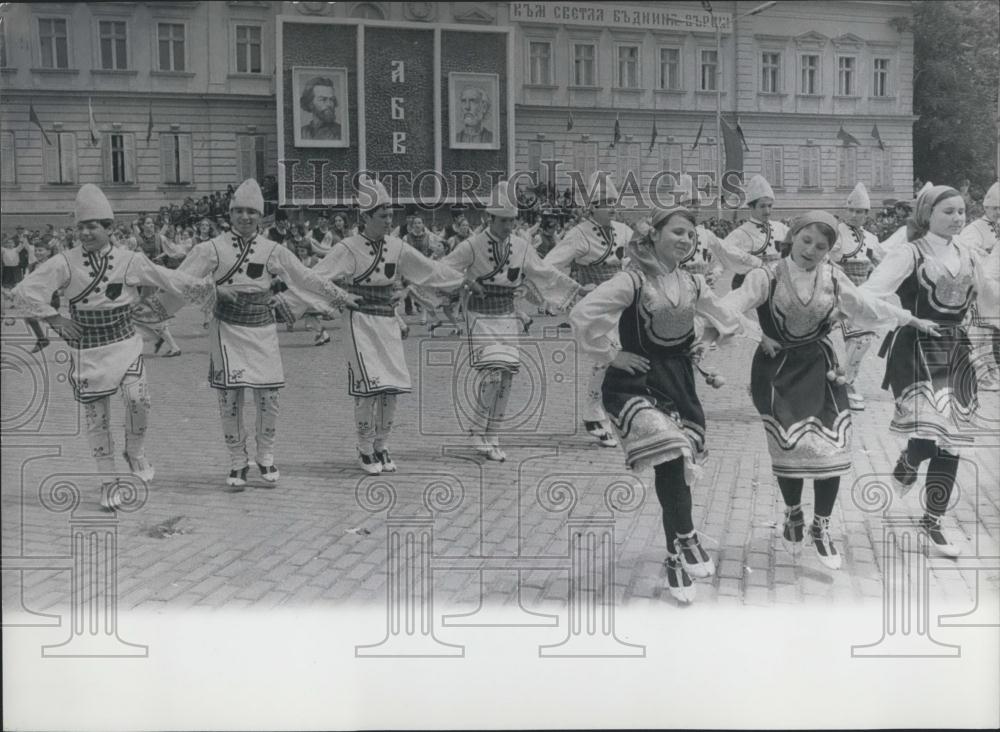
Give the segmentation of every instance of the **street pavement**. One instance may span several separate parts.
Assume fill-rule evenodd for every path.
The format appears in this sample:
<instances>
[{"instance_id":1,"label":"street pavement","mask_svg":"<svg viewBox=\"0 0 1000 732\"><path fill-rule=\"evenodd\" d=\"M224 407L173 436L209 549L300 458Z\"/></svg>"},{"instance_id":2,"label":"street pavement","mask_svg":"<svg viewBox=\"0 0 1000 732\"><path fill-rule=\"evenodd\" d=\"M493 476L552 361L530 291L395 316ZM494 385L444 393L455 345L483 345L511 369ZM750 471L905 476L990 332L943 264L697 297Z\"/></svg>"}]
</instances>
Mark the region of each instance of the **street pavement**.
<instances>
[{"instance_id":1,"label":"street pavement","mask_svg":"<svg viewBox=\"0 0 1000 732\"><path fill-rule=\"evenodd\" d=\"M228 468L214 393L207 385L208 346L198 313L189 307L171 325L184 355L166 360L147 351L146 365L153 403L146 450L157 471L145 501L136 511L112 516L117 538L117 597L119 610L200 607L228 609L385 602L393 580L390 544L406 531L433 532L420 561L430 568L435 609L463 612L500 605L532 611L566 606L570 590L570 535L583 536L585 560L610 569L604 586L618 604L679 609L664 587L664 539L651 474L626 471L621 450L602 448L582 431L576 401L575 347L557 318L536 316L531 332L529 364L515 379L509 415L515 433L503 439L508 461L490 464L473 452L462 435L474 379L464 364L463 338L442 335L432 338L413 316L406 351L415 391L401 397L390 447L400 472L366 479L356 462L351 398L347 395L342 323L327 323L334 342L317 348L300 323L294 333L279 327L285 374L276 456L282 480L269 488L252 466L248 489L234 494L224 486ZM869 407L854 417L853 473L844 478L831 527L844 561L841 571L825 570L809 543L794 557L779 540L783 503L772 475L763 430L747 391L752 345L739 339L705 358L728 382L720 390L698 383L707 414L709 458L694 492L694 521L719 568L714 579L699 581L696 605L741 606L858 603L882 599L885 517L920 516L918 490L901 501L884 488L902 441L887 431L893 403L880 387L883 362L870 352L860 386ZM23 322L3 327L3 610L53 613L70 602L71 521L95 511L99 484L65 376L67 349L58 339L38 357ZM982 395L980 445L963 453L956 506L947 514L946 529L965 540L967 557L996 557L999 552L1000 412L996 393ZM928 585L932 598L972 611L979 592L999 593L1000 569L932 559ZM81 504L70 512L60 487L77 486ZM114 398L116 445L122 450L122 406ZM252 457L253 403L247 399L247 423ZM807 521L811 514L811 489L804 491Z\"/></svg>"}]
</instances>

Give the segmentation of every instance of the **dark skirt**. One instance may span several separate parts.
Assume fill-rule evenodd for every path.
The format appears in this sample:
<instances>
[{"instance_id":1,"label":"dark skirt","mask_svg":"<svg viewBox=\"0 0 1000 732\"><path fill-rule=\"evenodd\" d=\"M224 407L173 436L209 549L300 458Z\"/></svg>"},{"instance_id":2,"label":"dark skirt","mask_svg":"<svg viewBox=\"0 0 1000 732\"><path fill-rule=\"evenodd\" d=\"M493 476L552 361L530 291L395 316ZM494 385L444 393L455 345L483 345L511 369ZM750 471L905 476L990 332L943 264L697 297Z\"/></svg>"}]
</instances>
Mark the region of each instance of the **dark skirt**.
<instances>
[{"instance_id":1,"label":"dark skirt","mask_svg":"<svg viewBox=\"0 0 1000 732\"><path fill-rule=\"evenodd\" d=\"M828 380L827 373L837 365L836 355L827 341L817 341L795 347L786 348L772 358L759 348L754 356L751 371L751 392L754 405L762 417L774 476L791 478L820 479L842 475L851 469L850 451L851 421L846 386Z\"/></svg>"},{"instance_id":2,"label":"dark skirt","mask_svg":"<svg viewBox=\"0 0 1000 732\"><path fill-rule=\"evenodd\" d=\"M687 352L651 358L651 369L644 374L633 375L614 367L608 367L602 386L602 401L622 444L629 468L635 469L670 461L682 456L690 466L700 462L705 455L705 420L704 411L697 395L693 366Z\"/></svg>"},{"instance_id":3,"label":"dark skirt","mask_svg":"<svg viewBox=\"0 0 1000 732\"><path fill-rule=\"evenodd\" d=\"M889 334L880 351L880 356L887 356L886 373L882 386L894 395L896 409L889 428L908 437L935 440L939 445L950 446L970 445L975 441L969 431L972 418L978 408L977 379L971 357L971 346L965 328L958 326L942 326L942 338L920 333L912 327L900 328Z\"/></svg>"}]
</instances>

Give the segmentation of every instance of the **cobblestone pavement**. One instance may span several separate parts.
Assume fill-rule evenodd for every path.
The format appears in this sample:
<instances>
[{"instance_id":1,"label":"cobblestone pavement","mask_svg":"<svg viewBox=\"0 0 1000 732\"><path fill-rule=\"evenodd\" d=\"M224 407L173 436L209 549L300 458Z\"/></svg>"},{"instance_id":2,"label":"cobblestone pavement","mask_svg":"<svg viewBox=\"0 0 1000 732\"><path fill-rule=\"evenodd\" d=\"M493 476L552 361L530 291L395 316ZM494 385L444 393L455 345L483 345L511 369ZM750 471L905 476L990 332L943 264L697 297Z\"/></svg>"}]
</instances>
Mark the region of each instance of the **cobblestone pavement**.
<instances>
[{"instance_id":1,"label":"cobblestone pavement","mask_svg":"<svg viewBox=\"0 0 1000 732\"><path fill-rule=\"evenodd\" d=\"M366 479L357 466L339 323L330 323L333 343L314 348L310 332L279 332L288 385L282 391L277 460L282 476L278 487L268 488L251 469L251 485L242 493L227 492L223 481L229 467L220 432L215 393L206 385L207 343L196 312L188 308L171 326L184 353L173 359L146 356L153 408L146 452L157 469L144 506L116 517L119 609L275 607L385 601L389 587L387 537L410 518L433 530L431 559L435 607L465 611L497 603L529 610L567 603L570 575L569 528L591 525L613 533L610 586L618 603L677 607L664 588L664 540L651 475L626 472L620 450L602 448L581 432L575 402L574 345L556 327L561 319L538 316L532 330L532 361L515 380L510 412L518 432L504 440L507 463L486 463L468 448L461 432L471 380L461 364L463 339L444 335L430 339L414 317L406 350L416 390L401 398L391 447L400 472ZM770 468L762 427L747 392L751 344L740 341L707 356L729 382L720 391L699 384L707 414L710 457L694 495L694 519L718 565L717 577L698 583L698 604L753 605L856 603L883 596L883 514L876 510L901 441L887 432L892 401L879 387L883 362L870 353L861 387L869 407L855 417L853 473L845 477L833 519L833 533L845 560L841 571L826 571L808 546L797 559L780 542L781 498ZM67 350L58 340L39 358L22 323L3 330L3 609L44 613L69 603L70 519L96 508L98 483L65 378ZM959 475L960 494L946 526L967 540L967 556L998 556L999 411L996 393L983 395L981 446L965 451ZM929 589L933 597L972 611L978 589L997 594L999 570L932 559ZM75 513L58 511L60 492L47 493L62 480L80 486L83 500ZM904 500L894 499L889 511L893 516L919 516L918 490ZM115 421L121 425L121 403L115 399Z\"/></svg>"}]
</instances>

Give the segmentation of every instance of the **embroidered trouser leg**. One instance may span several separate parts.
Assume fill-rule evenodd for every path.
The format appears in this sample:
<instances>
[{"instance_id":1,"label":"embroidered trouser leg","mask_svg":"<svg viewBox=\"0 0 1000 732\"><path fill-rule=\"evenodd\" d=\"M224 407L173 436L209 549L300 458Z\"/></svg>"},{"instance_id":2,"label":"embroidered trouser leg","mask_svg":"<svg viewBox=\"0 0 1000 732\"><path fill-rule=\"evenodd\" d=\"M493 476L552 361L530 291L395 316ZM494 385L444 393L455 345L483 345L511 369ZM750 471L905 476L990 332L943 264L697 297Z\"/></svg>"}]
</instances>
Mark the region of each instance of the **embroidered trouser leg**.
<instances>
[{"instance_id":1,"label":"embroidered trouser leg","mask_svg":"<svg viewBox=\"0 0 1000 732\"><path fill-rule=\"evenodd\" d=\"M355 418L358 450L363 454L368 455L372 454L375 435L376 410L379 395L371 396L355 397Z\"/></svg>"},{"instance_id":2,"label":"embroidered trouser leg","mask_svg":"<svg viewBox=\"0 0 1000 732\"><path fill-rule=\"evenodd\" d=\"M226 447L230 455L231 469L239 470L248 465L248 455L246 447L246 434L243 423L244 387L218 390L220 414Z\"/></svg>"},{"instance_id":3,"label":"embroidered trouser leg","mask_svg":"<svg viewBox=\"0 0 1000 732\"><path fill-rule=\"evenodd\" d=\"M602 401L602 385L607 369L607 364L602 364L585 357L582 361L582 372L587 381L587 389L583 409L583 421L605 422L607 418Z\"/></svg>"},{"instance_id":4,"label":"embroidered trouser leg","mask_svg":"<svg viewBox=\"0 0 1000 732\"><path fill-rule=\"evenodd\" d=\"M123 379L120 386L120 390L125 410L125 451L131 458L144 457L144 444L147 428L150 405L150 399L148 387L144 371L139 374L127 374Z\"/></svg>"},{"instance_id":5,"label":"embroidered trouser leg","mask_svg":"<svg viewBox=\"0 0 1000 732\"><path fill-rule=\"evenodd\" d=\"M863 360L875 339L875 335L871 333L866 333L845 339L845 364L844 368L846 381L848 385L853 385L858 374Z\"/></svg>"},{"instance_id":6,"label":"embroidered trouser leg","mask_svg":"<svg viewBox=\"0 0 1000 732\"><path fill-rule=\"evenodd\" d=\"M256 406L256 460L260 465L267 466L274 465L274 447L276 440L277 423L280 411L279 404L279 389L273 388L253 389Z\"/></svg>"},{"instance_id":7,"label":"embroidered trouser leg","mask_svg":"<svg viewBox=\"0 0 1000 732\"><path fill-rule=\"evenodd\" d=\"M106 396L83 404L84 415L88 442L97 465L97 470L102 473L114 473L116 469L114 453L114 443L110 427L110 397Z\"/></svg>"},{"instance_id":8,"label":"embroidered trouser leg","mask_svg":"<svg viewBox=\"0 0 1000 732\"><path fill-rule=\"evenodd\" d=\"M493 400L488 412L488 419L485 433L490 436L492 444L498 444L498 434L504 420L511 392L513 374L505 370L493 370L495 387L493 391Z\"/></svg>"},{"instance_id":9,"label":"embroidered trouser leg","mask_svg":"<svg viewBox=\"0 0 1000 732\"><path fill-rule=\"evenodd\" d=\"M374 435L373 446L375 451L381 451L385 449L387 441L392 429L397 403L397 394L382 394L375 397L374 422Z\"/></svg>"}]
</instances>

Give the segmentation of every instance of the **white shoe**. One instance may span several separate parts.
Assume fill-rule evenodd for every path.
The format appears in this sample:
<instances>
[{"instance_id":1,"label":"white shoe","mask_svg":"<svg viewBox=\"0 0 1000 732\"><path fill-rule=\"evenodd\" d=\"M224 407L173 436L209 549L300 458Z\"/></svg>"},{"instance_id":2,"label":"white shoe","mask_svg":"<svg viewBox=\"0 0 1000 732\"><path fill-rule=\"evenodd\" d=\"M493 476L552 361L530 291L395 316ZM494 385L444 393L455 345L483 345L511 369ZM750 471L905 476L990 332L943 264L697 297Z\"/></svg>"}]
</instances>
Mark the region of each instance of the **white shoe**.
<instances>
[{"instance_id":1,"label":"white shoe","mask_svg":"<svg viewBox=\"0 0 1000 732\"><path fill-rule=\"evenodd\" d=\"M375 450L374 455L381 465L381 472L392 473L397 472L397 467L386 448L381 449L383 450Z\"/></svg>"},{"instance_id":2,"label":"white shoe","mask_svg":"<svg viewBox=\"0 0 1000 732\"><path fill-rule=\"evenodd\" d=\"M701 545L697 532L693 531L690 536L679 536L675 541L675 550L686 572L693 578L708 578L715 574L714 562Z\"/></svg>"},{"instance_id":3,"label":"white shoe","mask_svg":"<svg viewBox=\"0 0 1000 732\"><path fill-rule=\"evenodd\" d=\"M848 392L848 401L850 410L855 411L864 411L866 404L864 397L859 393L851 389Z\"/></svg>"},{"instance_id":4,"label":"white shoe","mask_svg":"<svg viewBox=\"0 0 1000 732\"><path fill-rule=\"evenodd\" d=\"M960 556L962 552L962 547L951 541L943 534L940 516L931 515L925 513L921 521L921 527L928 537L931 545L944 556L952 558Z\"/></svg>"},{"instance_id":5,"label":"white shoe","mask_svg":"<svg viewBox=\"0 0 1000 732\"><path fill-rule=\"evenodd\" d=\"M493 446L491 445L488 452L486 452L486 458L491 461L504 462L506 459L506 455L502 449L498 446Z\"/></svg>"},{"instance_id":6,"label":"white shoe","mask_svg":"<svg viewBox=\"0 0 1000 732\"><path fill-rule=\"evenodd\" d=\"M810 534L820 562L830 570L840 570L842 563L842 559L833 542L830 532L830 517L816 516L810 530Z\"/></svg>"},{"instance_id":7,"label":"white shoe","mask_svg":"<svg viewBox=\"0 0 1000 732\"><path fill-rule=\"evenodd\" d=\"M668 555L666 562L666 585L672 597L682 604L690 604L696 598L696 587L677 555Z\"/></svg>"},{"instance_id":8,"label":"white shoe","mask_svg":"<svg viewBox=\"0 0 1000 732\"><path fill-rule=\"evenodd\" d=\"M978 390L986 392L993 392L1000 391L1000 381L995 374L991 373L978 382Z\"/></svg>"},{"instance_id":9,"label":"white shoe","mask_svg":"<svg viewBox=\"0 0 1000 732\"><path fill-rule=\"evenodd\" d=\"M102 484L99 502L102 510L114 512L122 503L122 489L117 481L113 481Z\"/></svg>"},{"instance_id":10,"label":"white shoe","mask_svg":"<svg viewBox=\"0 0 1000 732\"><path fill-rule=\"evenodd\" d=\"M155 475L154 467L144 455L133 457L124 452L123 455L128 463L132 473L141 480L147 483L152 481Z\"/></svg>"},{"instance_id":11,"label":"white shoe","mask_svg":"<svg viewBox=\"0 0 1000 732\"><path fill-rule=\"evenodd\" d=\"M584 425L588 433L596 439L597 439L601 446L613 448L618 446L618 442L613 435L609 427L602 422L592 421L585 421Z\"/></svg>"},{"instance_id":12,"label":"white shoe","mask_svg":"<svg viewBox=\"0 0 1000 732\"><path fill-rule=\"evenodd\" d=\"M280 477L279 471L275 465L265 466L258 462L257 464L260 471L262 479L269 483L276 484Z\"/></svg>"},{"instance_id":13,"label":"white shoe","mask_svg":"<svg viewBox=\"0 0 1000 732\"><path fill-rule=\"evenodd\" d=\"M248 465L240 469L232 469L229 474L226 480L227 486L241 488L245 487L247 483L246 478L248 469Z\"/></svg>"},{"instance_id":14,"label":"white shoe","mask_svg":"<svg viewBox=\"0 0 1000 732\"><path fill-rule=\"evenodd\" d=\"M383 468L382 464L375 455L367 455L359 451L359 463L363 471L370 475L377 475L383 473Z\"/></svg>"},{"instance_id":15,"label":"white shoe","mask_svg":"<svg viewBox=\"0 0 1000 732\"><path fill-rule=\"evenodd\" d=\"M484 435L473 432L474 433L470 433L470 445L478 452L485 454L492 451L493 447Z\"/></svg>"}]
</instances>

